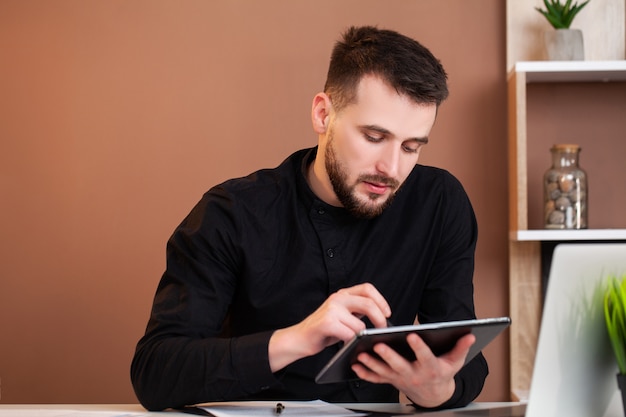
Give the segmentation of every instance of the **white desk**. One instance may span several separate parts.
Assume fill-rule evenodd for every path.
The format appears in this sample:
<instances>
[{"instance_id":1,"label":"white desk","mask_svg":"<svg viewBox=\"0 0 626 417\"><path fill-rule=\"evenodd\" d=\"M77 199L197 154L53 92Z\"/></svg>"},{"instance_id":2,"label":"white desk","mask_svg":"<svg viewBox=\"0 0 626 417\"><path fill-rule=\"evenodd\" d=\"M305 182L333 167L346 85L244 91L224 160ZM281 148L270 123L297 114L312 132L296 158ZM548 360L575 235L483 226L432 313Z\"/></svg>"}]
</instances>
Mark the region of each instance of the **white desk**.
<instances>
[{"instance_id":1,"label":"white desk","mask_svg":"<svg viewBox=\"0 0 626 417\"><path fill-rule=\"evenodd\" d=\"M191 416L191 414L168 410L164 412L148 412L140 404L26 404L0 404L0 417L130 417L153 416ZM406 415L419 415L431 417L458 417L471 415L475 417L500 416L494 409L504 409L522 404L511 402L477 402L460 409L423 413L416 412L413 407L398 403L368 403L338 404L346 408L366 411L391 413L399 416ZM604 417L624 417L620 395L615 395Z\"/></svg>"},{"instance_id":2,"label":"white desk","mask_svg":"<svg viewBox=\"0 0 626 417\"><path fill-rule=\"evenodd\" d=\"M0 417L122 417L159 416L191 416L191 414L168 410L164 412L148 412L140 404L0 404ZM394 404L382 403L359 403L357 404L340 404L344 407L352 409L393 413L399 415L419 415L424 413L417 413L413 407L398 403ZM458 411L477 410L516 404L520 403L474 403ZM430 416L447 415L450 411L426 413Z\"/></svg>"},{"instance_id":3,"label":"white desk","mask_svg":"<svg viewBox=\"0 0 626 417\"><path fill-rule=\"evenodd\" d=\"M88 416L109 417L152 416L161 415L184 416L189 417L190 414L175 412L159 413L146 411L141 405L137 404L0 404L0 417L77 417Z\"/></svg>"}]
</instances>

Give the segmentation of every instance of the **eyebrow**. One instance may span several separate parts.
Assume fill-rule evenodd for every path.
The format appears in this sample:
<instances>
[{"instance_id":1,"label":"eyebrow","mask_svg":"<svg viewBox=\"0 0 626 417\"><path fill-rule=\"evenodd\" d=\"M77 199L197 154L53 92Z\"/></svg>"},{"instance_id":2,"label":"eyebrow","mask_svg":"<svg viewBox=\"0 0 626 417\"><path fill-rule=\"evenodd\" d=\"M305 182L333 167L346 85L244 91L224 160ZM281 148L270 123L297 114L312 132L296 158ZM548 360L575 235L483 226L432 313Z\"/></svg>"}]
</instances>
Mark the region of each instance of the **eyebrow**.
<instances>
[{"instance_id":1,"label":"eyebrow","mask_svg":"<svg viewBox=\"0 0 626 417\"><path fill-rule=\"evenodd\" d=\"M367 130L373 131L386 135L393 135L393 133L387 129L377 125L362 125L361 128ZM430 141L428 137L414 137L410 138L404 139L404 141L414 141L422 144L426 144Z\"/></svg>"}]
</instances>

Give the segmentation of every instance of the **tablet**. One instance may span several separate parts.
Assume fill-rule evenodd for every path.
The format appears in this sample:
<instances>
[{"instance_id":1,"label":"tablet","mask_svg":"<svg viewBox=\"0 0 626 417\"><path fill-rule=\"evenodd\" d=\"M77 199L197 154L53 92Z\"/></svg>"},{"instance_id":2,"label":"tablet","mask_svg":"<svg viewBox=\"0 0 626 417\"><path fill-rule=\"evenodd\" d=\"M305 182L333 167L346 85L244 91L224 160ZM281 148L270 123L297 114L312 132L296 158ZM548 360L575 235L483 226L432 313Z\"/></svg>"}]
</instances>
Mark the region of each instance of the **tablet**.
<instances>
[{"instance_id":1,"label":"tablet","mask_svg":"<svg viewBox=\"0 0 626 417\"><path fill-rule=\"evenodd\" d=\"M511 321L509 317L500 317L496 318L477 319L391 327L366 329L360 332L350 341L346 343L324 367L318 374L315 380L317 384L340 382L358 378L351 369L351 365L357 362L356 356L363 352L367 352L373 356L377 356L372 349L375 344L383 342L410 361L414 361L416 357L406 341L406 336L411 333L417 333L437 356L444 354L453 348L459 338L472 332L475 336L476 341L467 355L465 363L469 362L476 355L499 334L510 325Z\"/></svg>"}]
</instances>

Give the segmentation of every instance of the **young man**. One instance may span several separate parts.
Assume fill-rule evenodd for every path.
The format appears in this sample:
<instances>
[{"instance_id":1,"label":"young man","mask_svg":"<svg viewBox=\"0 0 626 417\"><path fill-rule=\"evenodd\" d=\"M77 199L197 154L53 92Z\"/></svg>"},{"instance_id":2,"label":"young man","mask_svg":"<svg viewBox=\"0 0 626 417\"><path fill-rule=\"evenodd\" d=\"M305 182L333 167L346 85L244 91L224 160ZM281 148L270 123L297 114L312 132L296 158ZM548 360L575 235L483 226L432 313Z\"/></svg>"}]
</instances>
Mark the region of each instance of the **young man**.
<instances>
[{"instance_id":1,"label":"young man","mask_svg":"<svg viewBox=\"0 0 626 417\"><path fill-rule=\"evenodd\" d=\"M482 354L463 367L465 357L475 338L471 334L461 338L451 352L437 358L416 334L407 338L418 359L411 363L383 344L375 347L379 359L362 353L353 368L361 381L318 385L313 378L344 342L369 324L385 328L388 319L396 325L412 324L417 317L421 323L475 318L472 281L477 227L472 207L460 183L445 170L417 165L420 150L426 145L441 102L448 96L445 72L438 60L418 42L395 32L368 27L350 28L334 48L324 92L313 97L312 126L318 137L318 147L296 152L275 169L265 170L212 187L176 230L168 242L167 267L158 287L145 336L139 341L131 369L132 384L142 405L153 410L211 401L254 399L320 399L333 402L397 402L399 390L420 408L463 407L479 394L489 369Z\"/></svg>"}]
</instances>

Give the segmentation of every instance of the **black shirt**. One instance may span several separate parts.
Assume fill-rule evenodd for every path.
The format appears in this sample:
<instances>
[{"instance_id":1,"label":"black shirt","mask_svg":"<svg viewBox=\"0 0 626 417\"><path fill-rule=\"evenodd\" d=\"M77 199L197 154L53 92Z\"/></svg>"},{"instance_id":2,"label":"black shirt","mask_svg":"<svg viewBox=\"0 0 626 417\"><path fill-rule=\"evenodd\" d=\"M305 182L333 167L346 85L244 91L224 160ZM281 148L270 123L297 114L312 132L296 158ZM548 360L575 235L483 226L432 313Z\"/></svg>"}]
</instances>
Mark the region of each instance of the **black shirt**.
<instances>
[{"instance_id":1,"label":"black shirt","mask_svg":"<svg viewBox=\"0 0 626 417\"><path fill-rule=\"evenodd\" d=\"M306 166L314 159L317 148L296 152L276 168L258 171L244 178L230 180L209 190L172 235L167 246L167 268L158 286L146 335L139 341L131 369L131 377L138 399L147 409L160 409L204 402L249 399L320 399L332 402L398 402L398 392L393 386L360 381L319 385L314 382L315 375L338 349L340 345L331 346L315 356L304 358L273 374L269 368L268 343L273 331L300 322L320 306L330 294L342 288L366 282L372 283L387 300L392 310L391 320L395 325L412 324L417 316L421 323L475 318L472 283L477 227L471 204L460 183L449 172L436 168L416 165L390 206L379 216L370 220L354 218L343 209L326 204L314 195L305 179ZM456 393L444 407L465 406L480 393L488 371L484 356L478 355L456 375Z\"/></svg>"}]
</instances>

